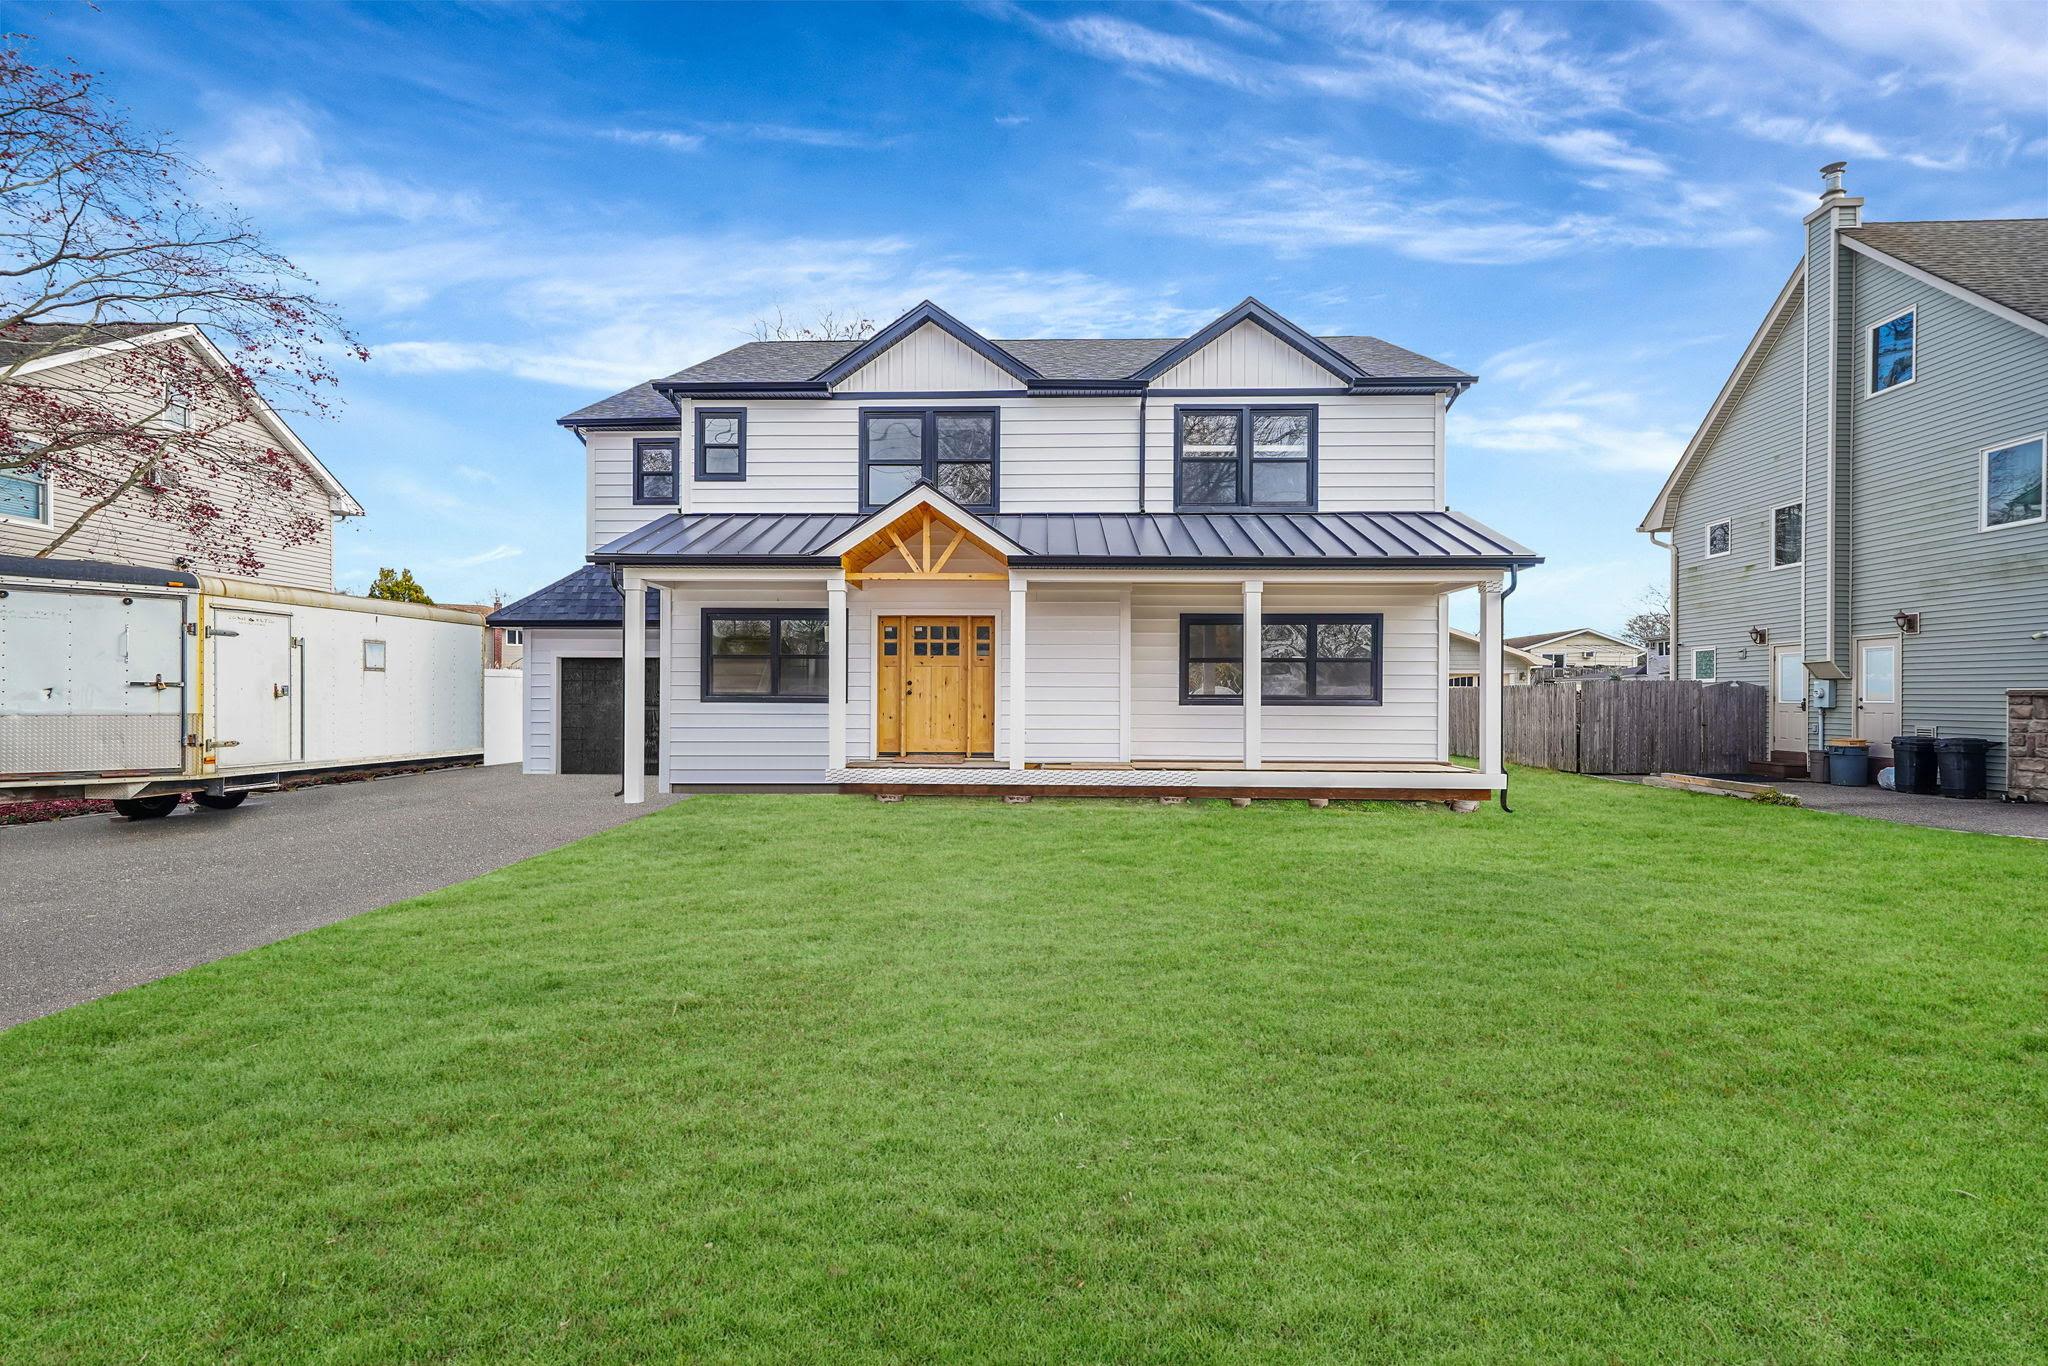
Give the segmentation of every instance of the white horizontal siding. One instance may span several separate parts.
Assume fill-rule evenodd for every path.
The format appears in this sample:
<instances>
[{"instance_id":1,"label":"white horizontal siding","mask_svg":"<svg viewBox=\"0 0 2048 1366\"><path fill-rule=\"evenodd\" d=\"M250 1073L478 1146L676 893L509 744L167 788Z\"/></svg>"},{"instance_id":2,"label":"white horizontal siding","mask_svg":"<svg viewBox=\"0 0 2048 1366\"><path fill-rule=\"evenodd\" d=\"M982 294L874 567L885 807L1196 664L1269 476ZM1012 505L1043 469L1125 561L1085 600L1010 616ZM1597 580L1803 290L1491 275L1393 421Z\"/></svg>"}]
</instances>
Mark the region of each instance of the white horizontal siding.
<instances>
[{"instance_id":1,"label":"white horizontal siding","mask_svg":"<svg viewBox=\"0 0 2048 1366\"><path fill-rule=\"evenodd\" d=\"M701 693L702 612L706 609L778 607L824 610L826 601L822 578L815 588L693 585L670 595L667 629L673 630L671 672L666 684L663 759L672 783L682 787L708 784L823 783L827 759L827 704L823 699L813 702L705 702Z\"/></svg>"},{"instance_id":2,"label":"white horizontal siding","mask_svg":"<svg viewBox=\"0 0 2048 1366\"><path fill-rule=\"evenodd\" d=\"M1347 380L1316 363L1259 324L1248 321L1235 326L1164 373L1155 384L1162 389L1201 389L1324 388L1343 385Z\"/></svg>"},{"instance_id":3,"label":"white horizontal siding","mask_svg":"<svg viewBox=\"0 0 2048 1366\"><path fill-rule=\"evenodd\" d=\"M587 495L586 500L587 546L593 550L679 508L677 504L645 506L633 503L633 442L641 438L677 438L676 428L655 426L635 431L593 431L586 434ZM679 461L687 469L693 456L689 440L679 442Z\"/></svg>"},{"instance_id":4,"label":"white horizontal siding","mask_svg":"<svg viewBox=\"0 0 2048 1366\"><path fill-rule=\"evenodd\" d=\"M1221 394L1196 398L1154 398L1147 407L1147 506L1150 511L1171 511L1174 505L1175 406L1246 405L1250 406L1313 405L1318 411L1318 502L1322 511L1430 510L1442 507L1438 423L1443 413L1435 396L1327 395L1299 399L1253 394Z\"/></svg>"},{"instance_id":5,"label":"white horizontal siding","mask_svg":"<svg viewBox=\"0 0 2048 1366\"><path fill-rule=\"evenodd\" d=\"M1291 611L1376 612L1384 614L1382 704L1375 707L1262 707L1262 752L1266 759L1280 761L1430 761L1438 759L1442 669L1437 595L1424 591L1361 586L1357 588L1292 587L1269 580L1262 604L1268 616ZM1231 760L1243 756L1242 708L1180 703L1179 625L1182 613L1241 613L1243 597L1237 587L1141 587L1133 590L1133 758L1146 760L1177 759Z\"/></svg>"},{"instance_id":6,"label":"white horizontal siding","mask_svg":"<svg viewBox=\"0 0 2048 1366\"><path fill-rule=\"evenodd\" d=\"M904 392L1016 390L1023 387L1016 379L944 330L927 322L835 385L834 390L862 392Z\"/></svg>"},{"instance_id":7,"label":"white horizontal siding","mask_svg":"<svg viewBox=\"0 0 2048 1366\"><path fill-rule=\"evenodd\" d=\"M522 703L526 745L522 771L529 774L553 774L556 770L558 752L557 735L559 661L564 658L620 658L622 634L616 629L553 630L530 628L526 629ZM657 632L649 630L647 648L651 658L658 649Z\"/></svg>"},{"instance_id":8,"label":"white horizontal siding","mask_svg":"<svg viewBox=\"0 0 2048 1366\"><path fill-rule=\"evenodd\" d=\"M1028 757L1034 762L1116 762L1120 757L1121 592L1115 588L1033 588L1027 610L1027 703Z\"/></svg>"}]
</instances>

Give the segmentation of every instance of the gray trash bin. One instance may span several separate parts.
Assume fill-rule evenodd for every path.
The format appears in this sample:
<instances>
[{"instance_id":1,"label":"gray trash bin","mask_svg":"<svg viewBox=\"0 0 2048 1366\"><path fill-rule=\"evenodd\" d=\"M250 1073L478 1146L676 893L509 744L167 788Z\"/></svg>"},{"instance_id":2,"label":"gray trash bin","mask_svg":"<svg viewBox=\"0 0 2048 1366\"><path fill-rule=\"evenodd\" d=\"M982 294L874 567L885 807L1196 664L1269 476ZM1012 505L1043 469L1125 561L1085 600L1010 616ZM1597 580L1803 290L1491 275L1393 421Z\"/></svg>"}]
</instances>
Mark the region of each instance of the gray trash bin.
<instances>
[{"instance_id":1,"label":"gray trash bin","mask_svg":"<svg viewBox=\"0 0 2048 1366\"><path fill-rule=\"evenodd\" d=\"M1828 743L1826 750L1828 757L1828 780L1830 785L1856 787L1868 785L1870 777L1870 760L1867 745L1845 743Z\"/></svg>"}]
</instances>

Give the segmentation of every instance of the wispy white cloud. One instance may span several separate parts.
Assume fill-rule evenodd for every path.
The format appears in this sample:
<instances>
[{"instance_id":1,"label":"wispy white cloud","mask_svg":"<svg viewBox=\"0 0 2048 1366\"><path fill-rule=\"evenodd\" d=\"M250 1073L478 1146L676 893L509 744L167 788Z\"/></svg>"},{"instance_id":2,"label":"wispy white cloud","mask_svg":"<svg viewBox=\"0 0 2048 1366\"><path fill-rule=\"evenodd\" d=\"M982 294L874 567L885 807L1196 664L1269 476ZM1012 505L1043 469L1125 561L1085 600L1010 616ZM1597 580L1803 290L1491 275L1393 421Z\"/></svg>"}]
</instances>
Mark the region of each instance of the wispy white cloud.
<instances>
[{"instance_id":1,"label":"wispy white cloud","mask_svg":"<svg viewBox=\"0 0 2048 1366\"><path fill-rule=\"evenodd\" d=\"M241 103L222 107L224 129L217 143L199 150L198 157L213 173L230 199L244 208L297 217L323 213L409 222L476 221L484 211L477 197L386 175L351 159L332 157L312 112L296 102L268 105Z\"/></svg>"},{"instance_id":2,"label":"wispy white cloud","mask_svg":"<svg viewBox=\"0 0 2048 1366\"><path fill-rule=\"evenodd\" d=\"M1657 424L1643 425L1611 420L1593 412L1583 400L1577 404L1560 404L1497 416L1468 415L1454 427L1456 446L1527 456L1539 456L1562 465L1616 472L1666 472L1673 466L1686 441L1686 435ZM1612 396L1611 406L1626 406L1624 396Z\"/></svg>"},{"instance_id":3,"label":"wispy white cloud","mask_svg":"<svg viewBox=\"0 0 2048 1366\"><path fill-rule=\"evenodd\" d=\"M451 568L474 568L485 564L494 563L518 557L525 553L523 548L509 543L501 543L486 550L469 555L453 558L440 562Z\"/></svg>"},{"instance_id":4,"label":"wispy white cloud","mask_svg":"<svg viewBox=\"0 0 2048 1366\"><path fill-rule=\"evenodd\" d=\"M666 150L689 153L701 150L706 139L700 134L662 128L616 128L601 129L599 136L609 140L629 145L658 147Z\"/></svg>"}]
</instances>

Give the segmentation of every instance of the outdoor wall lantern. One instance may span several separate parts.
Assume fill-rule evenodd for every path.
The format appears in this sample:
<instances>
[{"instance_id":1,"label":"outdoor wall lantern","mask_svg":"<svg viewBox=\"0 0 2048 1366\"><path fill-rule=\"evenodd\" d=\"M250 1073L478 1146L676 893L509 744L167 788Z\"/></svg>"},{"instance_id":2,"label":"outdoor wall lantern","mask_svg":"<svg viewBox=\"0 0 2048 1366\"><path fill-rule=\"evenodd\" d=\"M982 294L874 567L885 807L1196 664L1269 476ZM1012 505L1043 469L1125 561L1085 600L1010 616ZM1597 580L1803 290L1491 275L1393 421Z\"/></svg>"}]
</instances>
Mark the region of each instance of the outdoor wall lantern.
<instances>
[{"instance_id":1,"label":"outdoor wall lantern","mask_svg":"<svg viewBox=\"0 0 2048 1366\"><path fill-rule=\"evenodd\" d=\"M1920 634L1921 614L1917 612L1909 612L1902 610L1895 613L1893 620L1902 635L1916 635Z\"/></svg>"},{"instance_id":2,"label":"outdoor wall lantern","mask_svg":"<svg viewBox=\"0 0 2048 1366\"><path fill-rule=\"evenodd\" d=\"M1759 626L1750 628L1749 633L1749 638L1752 643L1759 645L1767 644L1769 637L1768 629Z\"/></svg>"}]
</instances>

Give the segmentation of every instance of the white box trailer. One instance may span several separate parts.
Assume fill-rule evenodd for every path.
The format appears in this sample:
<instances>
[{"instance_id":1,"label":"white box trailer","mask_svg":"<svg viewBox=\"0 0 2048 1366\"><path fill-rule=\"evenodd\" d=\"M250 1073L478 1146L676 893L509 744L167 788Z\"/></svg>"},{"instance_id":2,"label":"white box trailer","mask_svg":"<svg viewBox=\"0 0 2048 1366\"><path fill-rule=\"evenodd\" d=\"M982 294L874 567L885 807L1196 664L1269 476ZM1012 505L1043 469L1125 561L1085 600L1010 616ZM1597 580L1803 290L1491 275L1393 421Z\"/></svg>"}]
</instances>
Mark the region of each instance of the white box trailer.
<instances>
[{"instance_id":1,"label":"white box trailer","mask_svg":"<svg viewBox=\"0 0 2048 1366\"><path fill-rule=\"evenodd\" d=\"M233 806L250 790L274 786L284 777L325 770L368 769L481 759L483 744L482 624L475 615L447 609L142 567L0 556L0 798L103 797L132 817L166 814L186 792L209 806Z\"/></svg>"}]
</instances>

